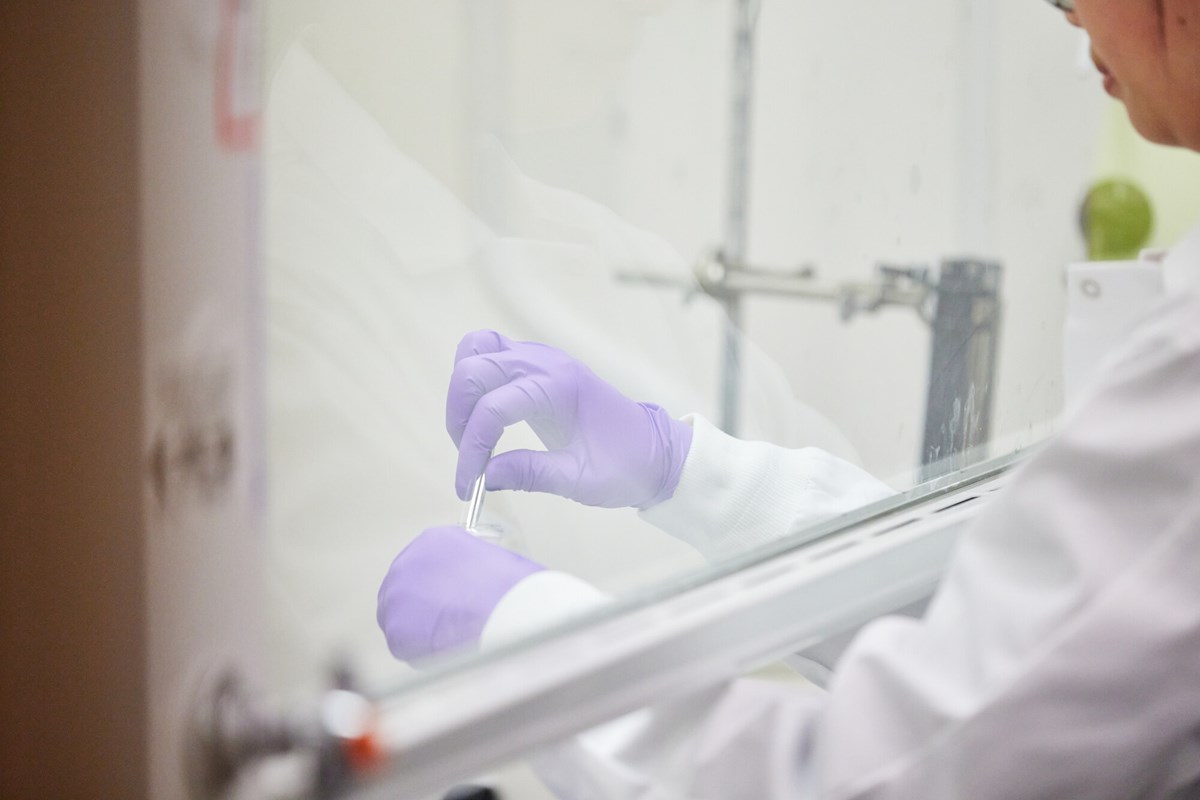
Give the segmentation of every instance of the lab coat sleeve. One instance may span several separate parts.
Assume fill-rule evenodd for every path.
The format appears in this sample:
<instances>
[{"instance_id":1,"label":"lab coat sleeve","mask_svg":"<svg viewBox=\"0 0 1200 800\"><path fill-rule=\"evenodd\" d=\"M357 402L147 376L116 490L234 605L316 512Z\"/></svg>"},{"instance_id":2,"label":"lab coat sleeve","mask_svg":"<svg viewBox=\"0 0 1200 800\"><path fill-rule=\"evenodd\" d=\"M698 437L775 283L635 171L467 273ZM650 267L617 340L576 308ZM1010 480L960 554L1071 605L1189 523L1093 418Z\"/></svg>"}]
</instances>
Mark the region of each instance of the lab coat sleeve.
<instances>
[{"instance_id":1,"label":"lab coat sleeve","mask_svg":"<svg viewBox=\"0 0 1200 800\"><path fill-rule=\"evenodd\" d=\"M944 798L1163 797L1200 772L1196 671L1200 658L1200 370L1200 304L1192 297L1165 305L1137 336L1104 364L1103 376L1064 424L1060 437L1021 470L1007 492L995 499L966 536L924 620L887 619L873 624L852 646L834 677L814 756L826 795L833 797Z\"/></svg>"},{"instance_id":2,"label":"lab coat sleeve","mask_svg":"<svg viewBox=\"0 0 1200 800\"><path fill-rule=\"evenodd\" d=\"M742 441L726 434L698 415L683 418L694 427L693 441L673 497L640 513L642 518L696 548L713 561L782 537L807 525L842 514L894 494L890 488L856 466L817 448L788 449L766 443Z\"/></svg>"},{"instance_id":3,"label":"lab coat sleeve","mask_svg":"<svg viewBox=\"0 0 1200 800\"><path fill-rule=\"evenodd\" d=\"M598 609L610 601L609 597L586 582L572 575L552 570L544 570L526 577L506 592L491 613L481 633L479 646L483 650L492 649L504 643L563 623L570 619Z\"/></svg>"},{"instance_id":4,"label":"lab coat sleeve","mask_svg":"<svg viewBox=\"0 0 1200 800\"><path fill-rule=\"evenodd\" d=\"M804 778L805 750L812 713L823 702L818 690L798 691L762 681L744 680L700 690L678 701L627 715L536 754L532 762L539 776L558 797L570 799L622 800L693 797L740 798L750 772L756 792L770 786L768 797L794 797ZM482 633L480 644L483 651L598 609L612 599L572 575L546 570L527 577L507 592L492 613ZM706 785L705 794L690 794L699 783ZM759 774L758 766L772 770L772 774ZM743 765L729 771L729 764Z\"/></svg>"},{"instance_id":5,"label":"lab coat sleeve","mask_svg":"<svg viewBox=\"0 0 1200 800\"><path fill-rule=\"evenodd\" d=\"M1200 365L1200 302L1173 307L1107 366L1105 377L1065 424L1061 437L1021 470L1007 492L993 501L966 535L924 620L886 618L869 625L846 653L824 699L791 687L740 680L642 711L551 749L537 761L542 775L561 798L877 798L923 800L1086 797L1096 800L1182 796L1200 775L1200 693L1195 678L1200 656Z\"/></svg>"}]
</instances>

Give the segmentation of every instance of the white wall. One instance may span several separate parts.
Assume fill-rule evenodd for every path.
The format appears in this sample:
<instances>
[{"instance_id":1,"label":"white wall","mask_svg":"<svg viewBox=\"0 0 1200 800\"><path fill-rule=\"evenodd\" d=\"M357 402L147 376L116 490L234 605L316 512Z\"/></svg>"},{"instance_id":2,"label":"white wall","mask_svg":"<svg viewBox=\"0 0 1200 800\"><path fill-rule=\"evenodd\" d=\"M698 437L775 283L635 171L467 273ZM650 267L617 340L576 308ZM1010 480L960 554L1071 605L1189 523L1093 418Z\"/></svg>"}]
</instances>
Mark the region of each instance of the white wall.
<instances>
[{"instance_id":1,"label":"white wall","mask_svg":"<svg viewBox=\"0 0 1200 800\"><path fill-rule=\"evenodd\" d=\"M933 0L815 3L766 0L761 18L753 161L750 257L768 267L815 263L823 284L865 278L878 261L932 264L947 256L978 255L1005 263L1005 313L995 431L1000 436L1024 431L1056 414L1060 402L1059 367L1062 265L1081 256L1076 207L1092 168L1103 96L1097 84L1080 80L1074 69L1080 35L1043 4ZM681 1L649 23L631 77L618 212L669 239L689 257L720 240L723 202L731 3ZM926 328L910 313L896 309L844 326L830 306L760 298L749 304L748 327L753 337L783 365L798 395L832 417L853 440L868 467L887 476L914 466L922 433L928 342Z\"/></svg>"}]
</instances>

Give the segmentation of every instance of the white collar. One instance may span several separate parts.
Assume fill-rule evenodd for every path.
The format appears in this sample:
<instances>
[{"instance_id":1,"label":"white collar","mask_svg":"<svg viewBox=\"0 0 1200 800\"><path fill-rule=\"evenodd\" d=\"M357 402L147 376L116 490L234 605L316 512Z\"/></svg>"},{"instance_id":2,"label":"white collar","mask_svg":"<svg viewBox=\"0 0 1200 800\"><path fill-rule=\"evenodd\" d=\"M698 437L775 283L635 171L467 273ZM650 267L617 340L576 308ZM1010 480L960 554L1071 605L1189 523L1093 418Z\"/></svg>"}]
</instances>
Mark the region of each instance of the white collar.
<instances>
[{"instance_id":1,"label":"white collar","mask_svg":"<svg viewBox=\"0 0 1200 800\"><path fill-rule=\"evenodd\" d=\"M1177 243L1162 259L1164 286L1168 294L1178 294L1200 286L1200 227L1197 227Z\"/></svg>"},{"instance_id":2,"label":"white collar","mask_svg":"<svg viewBox=\"0 0 1200 800\"><path fill-rule=\"evenodd\" d=\"M300 41L290 46L272 82L268 109L268 150L297 146L303 155L333 186L339 201L348 205L353 213L367 220L387 243L399 261L415 272L425 272L448 266L460 266L495 238L490 228L457 197L426 170L400 150L378 122L356 103Z\"/></svg>"}]
</instances>

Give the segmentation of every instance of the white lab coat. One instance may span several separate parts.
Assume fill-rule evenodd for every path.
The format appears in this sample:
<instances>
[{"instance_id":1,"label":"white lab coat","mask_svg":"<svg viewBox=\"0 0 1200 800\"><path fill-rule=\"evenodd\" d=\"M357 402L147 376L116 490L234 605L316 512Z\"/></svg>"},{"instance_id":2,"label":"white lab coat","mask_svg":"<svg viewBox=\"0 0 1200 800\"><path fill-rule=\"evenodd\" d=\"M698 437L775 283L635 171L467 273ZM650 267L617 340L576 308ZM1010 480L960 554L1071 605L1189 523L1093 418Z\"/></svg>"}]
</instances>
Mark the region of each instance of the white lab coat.
<instances>
[{"instance_id":1,"label":"white lab coat","mask_svg":"<svg viewBox=\"0 0 1200 800\"><path fill-rule=\"evenodd\" d=\"M272 83L266 127L267 199L268 602L275 684L299 688L324 680L320 672L338 650L347 651L371 686L394 681L403 667L393 660L375 623L375 592L393 557L425 526L459 522L463 506L452 493L456 452L443 424L446 389L457 342L469 330L491 327L517 339L534 339L562 346L631 395L676 410L716 410L721 319L718 307L702 295L685 303L683 291L618 284L619 270L690 276L683 259L660 239L638 230L587 198L545 186L522 175L494 145L479 168L492 198L501 197L502 222L486 222L403 152L300 43L290 49ZM625 511L619 516L542 495L504 493L489 497L483 520L521 533L530 555L618 592L679 568L696 567L700 558ZM850 451L833 426L795 402L784 376L752 347L746 347L744 428L752 436ZM531 442L517 435L502 446Z\"/></svg>"},{"instance_id":2,"label":"white lab coat","mask_svg":"<svg viewBox=\"0 0 1200 800\"><path fill-rule=\"evenodd\" d=\"M1076 372L1092 371L1054 441L1021 469L1006 492L994 499L964 538L924 619L883 618L865 628L841 659L827 695L746 679L630 716L553 749L539 761L545 781L563 798L724 798L906 798L932 800L1167 798L1200 796L1200 229L1162 259L1160 278L1165 294L1121 344ZM807 460L730 440L701 421L677 495L652 513L656 523L679 534L724 539L731 507L782 481L817 493L831 487ZM520 631L532 604L547 602L545 587L560 610L604 602L595 590L554 572L528 577L502 600L485 629L485 646ZM736 475L726 469L731 452L747 447ZM779 523L756 518L750 525L756 537ZM697 534L693 527L707 516L718 526Z\"/></svg>"}]
</instances>

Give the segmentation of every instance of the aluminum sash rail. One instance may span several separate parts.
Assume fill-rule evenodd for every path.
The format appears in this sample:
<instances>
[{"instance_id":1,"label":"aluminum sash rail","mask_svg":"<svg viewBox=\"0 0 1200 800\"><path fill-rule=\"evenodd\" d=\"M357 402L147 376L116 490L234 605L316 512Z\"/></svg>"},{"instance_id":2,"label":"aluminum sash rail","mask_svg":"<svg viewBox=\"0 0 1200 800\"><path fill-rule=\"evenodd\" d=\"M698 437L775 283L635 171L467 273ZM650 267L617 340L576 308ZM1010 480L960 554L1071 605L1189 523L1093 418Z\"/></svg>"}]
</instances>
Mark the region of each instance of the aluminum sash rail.
<instances>
[{"instance_id":1,"label":"aluminum sash rail","mask_svg":"<svg viewBox=\"0 0 1200 800\"><path fill-rule=\"evenodd\" d=\"M500 764L527 756L531 751L621 715L739 675L930 596L939 581L961 530L1005 481L1016 456L983 467L950 487L745 569L610 620L545 637L540 642L389 699L379 706L381 740L389 755L388 763L367 782L344 788L337 796L359 800L419 798Z\"/></svg>"}]
</instances>

